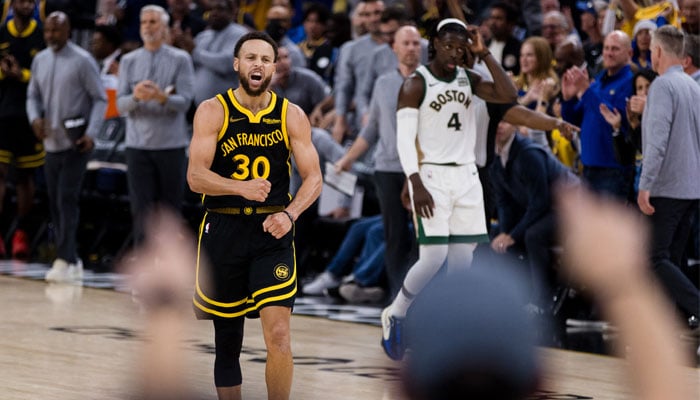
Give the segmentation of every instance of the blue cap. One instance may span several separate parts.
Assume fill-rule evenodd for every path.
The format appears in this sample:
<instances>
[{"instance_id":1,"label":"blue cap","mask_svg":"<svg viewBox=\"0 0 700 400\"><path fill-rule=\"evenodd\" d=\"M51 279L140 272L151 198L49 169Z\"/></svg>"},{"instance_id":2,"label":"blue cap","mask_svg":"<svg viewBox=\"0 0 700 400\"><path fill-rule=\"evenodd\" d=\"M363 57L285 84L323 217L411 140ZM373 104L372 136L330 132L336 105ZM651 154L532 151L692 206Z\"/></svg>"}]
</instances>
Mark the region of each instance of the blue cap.
<instances>
[{"instance_id":1,"label":"blue cap","mask_svg":"<svg viewBox=\"0 0 700 400\"><path fill-rule=\"evenodd\" d=\"M587 12L592 14L597 15L597 12L594 4L593 1L577 1L576 4L577 9L582 12Z\"/></svg>"}]
</instances>

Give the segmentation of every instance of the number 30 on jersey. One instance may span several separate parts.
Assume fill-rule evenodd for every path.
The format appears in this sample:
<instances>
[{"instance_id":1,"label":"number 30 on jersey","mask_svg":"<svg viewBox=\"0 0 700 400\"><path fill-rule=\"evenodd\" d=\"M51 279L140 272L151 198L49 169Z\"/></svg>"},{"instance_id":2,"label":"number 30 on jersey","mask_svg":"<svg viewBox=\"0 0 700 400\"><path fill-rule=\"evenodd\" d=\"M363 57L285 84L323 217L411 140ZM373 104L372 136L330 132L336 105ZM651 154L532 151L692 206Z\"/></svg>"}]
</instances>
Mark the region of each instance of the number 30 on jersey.
<instances>
[{"instance_id":1,"label":"number 30 on jersey","mask_svg":"<svg viewBox=\"0 0 700 400\"><path fill-rule=\"evenodd\" d=\"M237 154L233 157L233 161L238 164L237 169L230 177L237 180L245 180L252 176L253 179L259 178L266 179L269 177L271 168L270 167L270 162L265 156L258 156L251 162L249 156L242 154Z\"/></svg>"}]
</instances>

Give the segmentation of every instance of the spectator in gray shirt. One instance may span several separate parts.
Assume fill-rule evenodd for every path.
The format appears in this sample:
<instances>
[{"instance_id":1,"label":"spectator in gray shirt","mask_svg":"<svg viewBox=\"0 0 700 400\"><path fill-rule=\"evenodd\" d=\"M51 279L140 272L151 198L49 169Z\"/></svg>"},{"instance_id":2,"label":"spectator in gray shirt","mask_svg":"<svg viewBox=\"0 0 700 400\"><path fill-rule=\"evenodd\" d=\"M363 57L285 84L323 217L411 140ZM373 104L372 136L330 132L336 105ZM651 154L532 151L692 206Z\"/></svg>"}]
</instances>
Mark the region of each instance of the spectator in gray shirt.
<instances>
[{"instance_id":1,"label":"spectator in gray shirt","mask_svg":"<svg viewBox=\"0 0 700 400\"><path fill-rule=\"evenodd\" d=\"M45 277L47 281L70 282L82 280L83 267L77 253L76 235L79 221L79 193L90 152L94 146L93 138L98 134L102 122L106 104L106 97L96 62L89 53L68 40L70 33L70 24L67 16L62 12L53 12L46 18L44 29L44 38L48 47L37 54L32 63L31 78L27 91L27 115L36 136L43 141L46 152L44 165L51 217L56 233L57 257Z\"/></svg>"},{"instance_id":2,"label":"spectator in gray shirt","mask_svg":"<svg viewBox=\"0 0 700 400\"><path fill-rule=\"evenodd\" d=\"M144 46L127 54L122 58L117 103L121 115L126 117L126 153L128 185L134 229L134 240L138 243L142 240L144 215L157 204L166 205L178 212L181 208L185 186L185 148L190 144L186 115L193 98L193 66L189 55L184 51L165 44L166 33L168 28L168 15L161 6L149 5L141 9L140 31Z\"/></svg>"},{"instance_id":3,"label":"spectator in gray shirt","mask_svg":"<svg viewBox=\"0 0 700 400\"><path fill-rule=\"evenodd\" d=\"M285 97L295 104L299 105L306 114L310 115L316 106L328 96L331 91L329 87L318 74L309 69L293 65L291 58L291 51L285 46L280 46L278 50L278 57L276 65L276 70L271 83L271 87L274 92L281 97Z\"/></svg>"},{"instance_id":4,"label":"spectator in gray shirt","mask_svg":"<svg viewBox=\"0 0 700 400\"><path fill-rule=\"evenodd\" d=\"M652 33L651 52L652 69L660 74L651 84L642 118L643 167L639 185L638 204L642 212L647 215L652 226L651 259L654 270L673 299L689 319L689 324L696 323L700 308L700 292L679 268L689 233L691 219L698 210L700 195L698 176L700 169L700 118L697 107L700 102L700 87L682 69L684 34L668 24Z\"/></svg>"},{"instance_id":5,"label":"spectator in gray shirt","mask_svg":"<svg viewBox=\"0 0 700 400\"><path fill-rule=\"evenodd\" d=\"M235 0L212 0L210 4L208 23L210 29L205 30L196 36L191 48L184 48L190 52L194 65L194 98L195 106L205 100L225 91L228 87L236 87L238 83L238 76L232 68L234 47L242 35L248 32L247 28L239 24L232 22L234 18Z\"/></svg>"},{"instance_id":6,"label":"spectator in gray shirt","mask_svg":"<svg viewBox=\"0 0 700 400\"><path fill-rule=\"evenodd\" d=\"M380 28L380 33L387 42L375 49L371 55L371 62L369 67L359 84L359 91L356 97L357 108L366 110L363 123L365 126L368 117L369 107L373 92L373 88L377 78L388 71L396 70L399 64L397 57L392 47L394 38L398 27L408 24L409 18L404 9L392 7L388 7L384 12L381 19ZM425 39L421 39L421 55L420 64L428 63L428 41Z\"/></svg>"},{"instance_id":7,"label":"spectator in gray shirt","mask_svg":"<svg viewBox=\"0 0 700 400\"><path fill-rule=\"evenodd\" d=\"M352 113L353 103L358 96L360 87L359 85L373 61L371 57L373 50L385 43L379 27L381 15L385 7L381 0L363 0L359 3L363 5L363 13L367 14L366 26L368 27L369 33L344 44L340 49L334 84L335 107L336 115L332 133L333 137L337 142L342 143L346 135L354 136L359 128L361 116L366 112L366 107L362 110L355 104L354 114ZM399 28L397 23L394 29Z\"/></svg>"}]
</instances>

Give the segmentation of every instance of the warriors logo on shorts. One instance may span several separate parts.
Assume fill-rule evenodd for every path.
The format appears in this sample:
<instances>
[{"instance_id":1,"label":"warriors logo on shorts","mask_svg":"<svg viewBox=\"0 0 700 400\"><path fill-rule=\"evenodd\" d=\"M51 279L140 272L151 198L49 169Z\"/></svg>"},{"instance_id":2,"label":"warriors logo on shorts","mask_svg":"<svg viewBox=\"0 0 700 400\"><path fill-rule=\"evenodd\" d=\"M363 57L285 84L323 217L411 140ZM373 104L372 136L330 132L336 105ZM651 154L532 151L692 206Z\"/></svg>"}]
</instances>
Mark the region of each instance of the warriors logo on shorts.
<instances>
[{"instance_id":1,"label":"warriors logo on shorts","mask_svg":"<svg viewBox=\"0 0 700 400\"><path fill-rule=\"evenodd\" d=\"M289 267L285 264L280 264L275 267L274 273L275 277L276 278L281 281L284 281L288 279L290 271Z\"/></svg>"}]
</instances>

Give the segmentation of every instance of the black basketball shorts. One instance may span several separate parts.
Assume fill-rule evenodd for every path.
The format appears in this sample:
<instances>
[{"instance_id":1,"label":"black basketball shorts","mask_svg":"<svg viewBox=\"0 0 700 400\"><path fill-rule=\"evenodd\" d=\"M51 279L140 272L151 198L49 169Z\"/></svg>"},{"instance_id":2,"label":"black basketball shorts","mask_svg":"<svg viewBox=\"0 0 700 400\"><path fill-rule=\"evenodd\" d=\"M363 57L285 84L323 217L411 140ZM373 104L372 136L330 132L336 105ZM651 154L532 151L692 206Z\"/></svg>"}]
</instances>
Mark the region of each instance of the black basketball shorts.
<instances>
[{"instance_id":1,"label":"black basketball shorts","mask_svg":"<svg viewBox=\"0 0 700 400\"><path fill-rule=\"evenodd\" d=\"M296 264L293 240L294 236L293 229L281 239L276 239L270 234L263 231L262 225L267 215L229 215L207 211L200 226L195 291L193 300L196 317L200 319L234 318L244 316L251 318L259 318L259 312L263 307L272 305L292 308L297 290Z\"/></svg>"}]
</instances>

